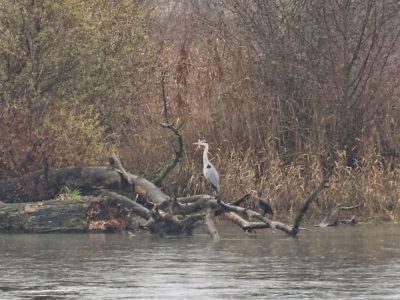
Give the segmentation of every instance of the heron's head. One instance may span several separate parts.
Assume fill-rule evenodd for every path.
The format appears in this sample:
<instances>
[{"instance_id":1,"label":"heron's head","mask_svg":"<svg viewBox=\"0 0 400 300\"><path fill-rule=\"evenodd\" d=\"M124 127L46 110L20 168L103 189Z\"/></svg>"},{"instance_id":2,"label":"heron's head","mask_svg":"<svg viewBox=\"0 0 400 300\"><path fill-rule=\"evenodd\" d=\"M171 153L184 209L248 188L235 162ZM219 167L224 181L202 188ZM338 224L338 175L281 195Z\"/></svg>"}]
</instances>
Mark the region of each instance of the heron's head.
<instances>
[{"instance_id":1,"label":"heron's head","mask_svg":"<svg viewBox=\"0 0 400 300\"><path fill-rule=\"evenodd\" d=\"M202 146L204 147L209 144L205 141L207 140L200 140L197 142L192 144L197 145L195 152L196 151Z\"/></svg>"}]
</instances>

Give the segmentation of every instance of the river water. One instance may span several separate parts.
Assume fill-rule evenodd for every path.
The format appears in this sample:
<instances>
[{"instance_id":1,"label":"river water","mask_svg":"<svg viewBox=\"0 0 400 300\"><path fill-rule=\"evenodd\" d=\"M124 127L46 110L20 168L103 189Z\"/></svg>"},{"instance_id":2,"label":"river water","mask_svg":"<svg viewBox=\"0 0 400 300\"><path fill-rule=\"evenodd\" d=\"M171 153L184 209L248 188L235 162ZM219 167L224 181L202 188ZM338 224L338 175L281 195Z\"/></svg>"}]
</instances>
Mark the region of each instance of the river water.
<instances>
[{"instance_id":1,"label":"river water","mask_svg":"<svg viewBox=\"0 0 400 300\"><path fill-rule=\"evenodd\" d=\"M46 234L40 235L0 234L0 299L400 299L400 225L382 226L362 225L321 229L317 228L301 232L299 238L293 239L278 231L268 230L260 231L255 234L246 234L230 225L218 224L222 240L216 244L208 236L200 233L188 238L159 238L145 234L132 235L122 234Z\"/></svg>"}]
</instances>

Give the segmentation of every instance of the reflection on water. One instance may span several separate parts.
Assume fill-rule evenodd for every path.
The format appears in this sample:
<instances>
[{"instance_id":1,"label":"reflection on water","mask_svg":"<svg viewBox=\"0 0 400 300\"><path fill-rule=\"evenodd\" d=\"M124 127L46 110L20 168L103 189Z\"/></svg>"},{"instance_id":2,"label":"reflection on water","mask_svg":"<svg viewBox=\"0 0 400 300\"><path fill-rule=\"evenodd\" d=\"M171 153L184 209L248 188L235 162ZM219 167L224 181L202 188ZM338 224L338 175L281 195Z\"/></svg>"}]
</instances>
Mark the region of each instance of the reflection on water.
<instances>
[{"instance_id":1,"label":"reflection on water","mask_svg":"<svg viewBox=\"0 0 400 300\"><path fill-rule=\"evenodd\" d=\"M317 229L302 232L299 239L288 238L282 232L267 230L252 234L246 234L225 224L219 228L223 240L216 244L206 235L199 234L191 238L170 238L160 239L147 235L110 235L96 234L0 235L0 299L189 299L279 299L400 299L400 226L364 226Z\"/></svg>"}]
</instances>

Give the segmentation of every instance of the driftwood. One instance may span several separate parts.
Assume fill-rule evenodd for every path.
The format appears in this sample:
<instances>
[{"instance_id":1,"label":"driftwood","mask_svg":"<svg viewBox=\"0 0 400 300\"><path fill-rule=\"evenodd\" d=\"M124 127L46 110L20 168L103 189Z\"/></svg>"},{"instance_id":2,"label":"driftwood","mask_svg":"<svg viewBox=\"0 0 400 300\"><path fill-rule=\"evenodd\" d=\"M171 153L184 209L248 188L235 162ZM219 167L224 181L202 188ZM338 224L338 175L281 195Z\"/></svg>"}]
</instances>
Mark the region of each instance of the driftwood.
<instances>
[{"instance_id":1,"label":"driftwood","mask_svg":"<svg viewBox=\"0 0 400 300\"><path fill-rule=\"evenodd\" d=\"M350 219L346 220L339 220L339 216L341 211L347 211L355 209L360 207L360 204L354 206L348 207L344 207L340 204L337 204L332 210L329 215L328 215L316 226L320 227L324 227L337 226L340 224L350 224L355 225L353 224L357 223L355 215L353 215Z\"/></svg>"},{"instance_id":2,"label":"driftwood","mask_svg":"<svg viewBox=\"0 0 400 300\"><path fill-rule=\"evenodd\" d=\"M106 231L148 230L153 233L162 234L187 235L200 225L205 224L210 235L216 240L220 238L214 222L215 217L221 215L246 231L268 228L280 230L291 236L297 236L300 224L309 206L326 185L329 177L324 178L320 184L308 198L299 212L293 225L271 220L259 213L241 206L245 200L249 198L249 194L244 195L241 199L228 203L209 195L198 195L176 198L167 195L152 182L126 171L117 157L112 155L109 167L67 168L48 172L47 178L39 178L40 189L31 195L32 202L26 203L0 203L0 231L37 232ZM69 198L68 193L60 194L67 186L70 191L78 188L82 194L78 197ZM256 219L256 222L250 221Z\"/></svg>"}]
</instances>

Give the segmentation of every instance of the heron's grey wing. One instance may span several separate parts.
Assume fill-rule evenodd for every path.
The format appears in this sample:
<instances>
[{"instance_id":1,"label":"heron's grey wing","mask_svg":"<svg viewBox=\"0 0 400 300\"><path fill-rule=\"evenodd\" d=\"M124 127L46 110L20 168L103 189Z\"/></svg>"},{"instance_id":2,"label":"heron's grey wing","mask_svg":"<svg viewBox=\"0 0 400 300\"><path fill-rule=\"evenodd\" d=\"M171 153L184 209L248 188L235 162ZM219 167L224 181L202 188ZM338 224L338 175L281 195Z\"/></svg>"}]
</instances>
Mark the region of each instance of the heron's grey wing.
<instances>
[{"instance_id":1,"label":"heron's grey wing","mask_svg":"<svg viewBox=\"0 0 400 300\"><path fill-rule=\"evenodd\" d=\"M219 182L219 175L217 171L214 166L210 163L205 167L204 174L209 183L213 185L215 189L219 192L220 187Z\"/></svg>"}]
</instances>

